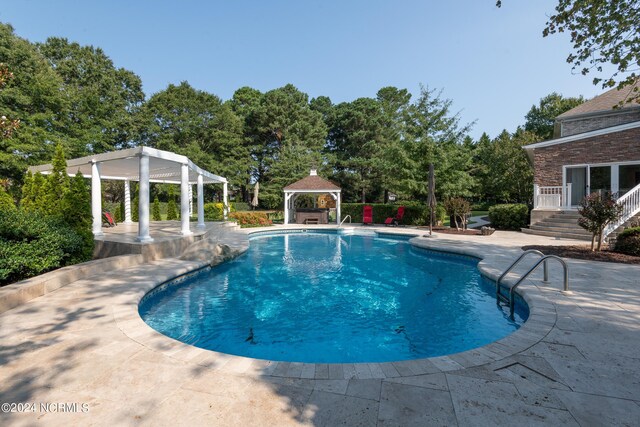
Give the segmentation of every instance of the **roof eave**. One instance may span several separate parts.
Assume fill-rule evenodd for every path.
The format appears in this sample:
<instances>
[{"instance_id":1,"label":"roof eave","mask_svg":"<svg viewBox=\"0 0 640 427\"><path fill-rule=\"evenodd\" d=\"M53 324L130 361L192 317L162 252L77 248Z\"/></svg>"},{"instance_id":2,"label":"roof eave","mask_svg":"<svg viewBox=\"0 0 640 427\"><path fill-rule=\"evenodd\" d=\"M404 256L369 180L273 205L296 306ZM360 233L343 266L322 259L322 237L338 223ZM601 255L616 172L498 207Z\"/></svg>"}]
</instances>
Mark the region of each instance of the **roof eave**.
<instances>
[{"instance_id":1,"label":"roof eave","mask_svg":"<svg viewBox=\"0 0 640 427\"><path fill-rule=\"evenodd\" d=\"M551 146L588 138L624 131L640 127L640 120L635 122L633 122L615 126L577 134L541 142L524 146L522 147L527 151Z\"/></svg>"}]
</instances>

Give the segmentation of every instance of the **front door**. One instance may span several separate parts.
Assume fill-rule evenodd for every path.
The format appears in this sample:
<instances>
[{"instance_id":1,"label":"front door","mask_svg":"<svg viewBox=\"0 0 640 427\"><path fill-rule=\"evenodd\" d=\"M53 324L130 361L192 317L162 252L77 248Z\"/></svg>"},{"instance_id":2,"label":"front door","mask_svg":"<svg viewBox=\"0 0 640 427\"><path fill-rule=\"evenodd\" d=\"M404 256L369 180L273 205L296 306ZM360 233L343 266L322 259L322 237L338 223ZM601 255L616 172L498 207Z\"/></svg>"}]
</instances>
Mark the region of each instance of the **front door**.
<instances>
[{"instance_id":1,"label":"front door","mask_svg":"<svg viewBox=\"0 0 640 427\"><path fill-rule=\"evenodd\" d=\"M580 202L588 193L587 182L587 166L581 166L579 167L567 167L566 172L566 183L571 185L571 195L570 206L578 206Z\"/></svg>"}]
</instances>

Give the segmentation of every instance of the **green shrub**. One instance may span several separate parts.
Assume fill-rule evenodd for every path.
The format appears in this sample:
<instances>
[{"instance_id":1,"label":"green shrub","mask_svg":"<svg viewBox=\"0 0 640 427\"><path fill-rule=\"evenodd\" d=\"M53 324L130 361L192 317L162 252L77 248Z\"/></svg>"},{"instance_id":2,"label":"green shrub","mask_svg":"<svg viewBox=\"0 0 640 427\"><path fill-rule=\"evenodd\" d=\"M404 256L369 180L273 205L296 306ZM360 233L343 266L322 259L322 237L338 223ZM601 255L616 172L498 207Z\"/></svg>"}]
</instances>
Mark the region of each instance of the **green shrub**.
<instances>
[{"instance_id":1,"label":"green shrub","mask_svg":"<svg viewBox=\"0 0 640 427\"><path fill-rule=\"evenodd\" d=\"M343 220L347 215L351 215L352 222L357 223L361 223L363 219L363 206L368 205L373 206L373 223L383 224L386 218L395 216L400 205L366 203L368 204L356 203L343 203L341 206L341 214ZM402 223L404 224L423 225L428 222L428 213L427 206L423 204L417 205L405 204L405 211Z\"/></svg>"},{"instance_id":2,"label":"green shrub","mask_svg":"<svg viewBox=\"0 0 640 427\"><path fill-rule=\"evenodd\" d=\"M205 221L223 221L223 212L224 204L220 202L214 202L210 203L204 203L204 211ZM229 206L230 212L234 212L236 210L233 202Z\"/></svg>"},{"instance_id":3,"label":"green shrub","mask_svg":"<svg viewBox=\"0 0 640 427\"><path fill-rule=\"evenodd\" d=\"M170 184L168 192L167 216L167 220L175 220L179 219L178 211L177 210L177 206L174 194L174 186Z\"/></svg>"},{"instance_id":4,"label":"green shrub","mask_svg":"<svg viewBox=\"0 0 640 427\"><path fill-rule=\"evenodd\" d=\"M254 227L267 226L272 225L272 221L268 218L267 213L263 212L234 212L229 215L230 219L236 220L238 224L243 228Z\"/></svg>"},{"instance_id":5,"label":"green shrub","mask_svg":"<svg viewBox=\"0 0 640 427\"><path fill-rule=\"evenodd\" d=\"M14 201L11 195L7 193L2 185L0 185L0 211L12 211L16 210L16 205L15 207Z\"/></svg>"},{"instance_id":6,"label":"green shrub","mask_svg":"<svg viewBox=\"0 0 640 427\"><path fill-rule=\"evenodd\" d=\"M502 204L492 206L489 210L489 219L493 227L497 229L508 230L518 230L528 225L529 214L527 205L521 204Z\"/></svg>"},{"instance_id":7,"label":"green shrub","mask_svg":"<svg viewBox=\"0 0 640 427\"><path fill-rule=\"evenodd\" d=\"M640 227L632 227L625 230L617 236L614 249L617 253L618 252L630 255L640 256Z\"/></svg>"},{"instance_id":8,"label":"green shrub","mask_svg":"<svg viewBox=\"0 0 640 427\"><path fill-rule=\"evenodd\" d=\"M249 211L250 209L250 207L248 203L244 202L233 202L233 204L232 204L235 208L236 211Z\"/></svg>"},{"instance_id":9,"label":"green shrub","mask_svg":"<svg viewBox=\"0 0 640 427\"><path fill-rule=\"evenodd\" d=\"M41 274L59 267L75 263L83 258L85 247L85 236L68 225L62 217L44 216L36 212L28 212L20 210L13 211L0 211L0 285L5 285L23 279Z\"/></svg>"},{"instance_id":10,"label":"green shrub","mask_svg":"<svg viewBox=\"0 0 640 427\"><path fill-rule=\"evenodd\" d=\"M152 211L152 220L155 221L159 221L163 218L161 218L160 204L159 200L157 196L156 195L153 202Z\"/></svg>"}]
</instances>

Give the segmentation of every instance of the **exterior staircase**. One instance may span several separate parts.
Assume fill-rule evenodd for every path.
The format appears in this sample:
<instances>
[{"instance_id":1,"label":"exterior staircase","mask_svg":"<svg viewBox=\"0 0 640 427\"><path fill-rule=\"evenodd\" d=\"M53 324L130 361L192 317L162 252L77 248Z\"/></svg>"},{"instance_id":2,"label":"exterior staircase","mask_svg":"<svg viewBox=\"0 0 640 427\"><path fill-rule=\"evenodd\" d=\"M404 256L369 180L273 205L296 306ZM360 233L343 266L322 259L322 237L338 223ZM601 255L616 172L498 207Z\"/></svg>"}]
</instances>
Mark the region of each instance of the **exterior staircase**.
<instances>
[{"instance_id":1,"label":"exterior staircase","mask_svg":"<svg viewBox=\"0 0 640 427\"><path fill-rule=\"evenodd\" d=\"M620 226L606 236L606 240L609 244L614 245L618 234L622 232L625 228L634 227L640 226L640 213L632 217L626 221Z\"/></svg>"},{"instance_id":2,"label":"exterior staircase","mask_svg":"<svg viewBox=\"0 0 640 427\"><path fill-rule=\"evenodd\" d=\"M560 211L535 224L530 225L530 227L521 229L523 233L537 235L553 237L591 241L592 234L578 226L578 219L581 217L577 211Z\"/></svg>"}]
</instances>

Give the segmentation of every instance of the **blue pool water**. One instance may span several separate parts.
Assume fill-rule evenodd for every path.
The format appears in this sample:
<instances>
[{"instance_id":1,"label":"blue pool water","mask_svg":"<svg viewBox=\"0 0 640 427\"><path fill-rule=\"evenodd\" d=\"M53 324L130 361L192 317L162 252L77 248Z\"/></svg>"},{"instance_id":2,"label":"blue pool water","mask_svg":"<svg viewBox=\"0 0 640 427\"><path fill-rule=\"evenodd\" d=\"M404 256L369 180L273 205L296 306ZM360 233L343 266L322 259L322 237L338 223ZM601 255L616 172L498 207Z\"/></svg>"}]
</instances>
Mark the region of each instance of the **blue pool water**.
<instances>
[{"instance_id":1,"label":"blue pool water","mask_svg":"<svg viewBox=\"0 0 640 427\"><path fill-rule=\"evenodd\" d=\"M192 345L225 353L269 360L324 363L375 362L395 361L451 354L481 346L504 337L517 329L528 316L528 309L522 301L516 305L515 319L510 321L508 311L496 305L494 285L479 274L476 259L414 248L405 240L358 235L340 235L333 233L300 233L284 235L268 235L252 238L249 251L237 259L178 282L170 283L149 293L140 303L139 314L152 327L163 334Z\"/></svg>"}]
</instances>

